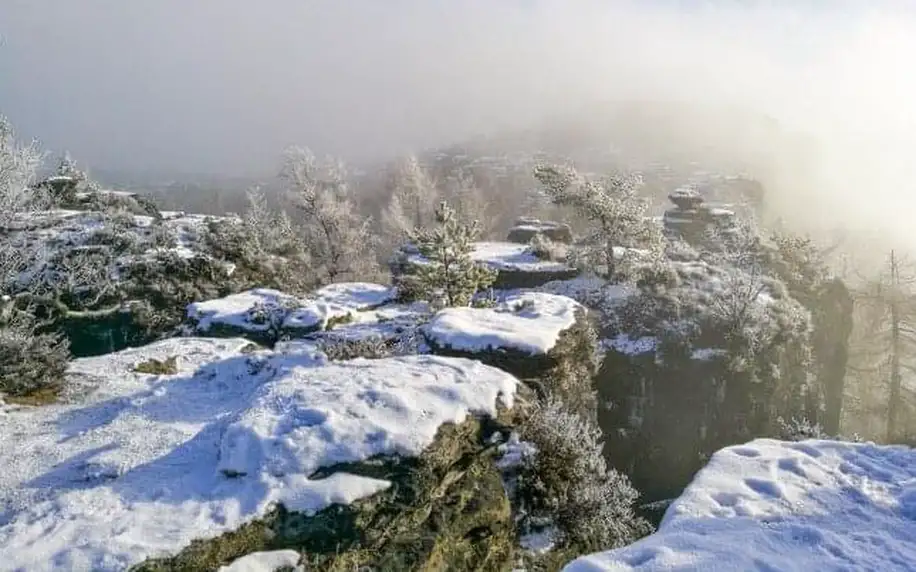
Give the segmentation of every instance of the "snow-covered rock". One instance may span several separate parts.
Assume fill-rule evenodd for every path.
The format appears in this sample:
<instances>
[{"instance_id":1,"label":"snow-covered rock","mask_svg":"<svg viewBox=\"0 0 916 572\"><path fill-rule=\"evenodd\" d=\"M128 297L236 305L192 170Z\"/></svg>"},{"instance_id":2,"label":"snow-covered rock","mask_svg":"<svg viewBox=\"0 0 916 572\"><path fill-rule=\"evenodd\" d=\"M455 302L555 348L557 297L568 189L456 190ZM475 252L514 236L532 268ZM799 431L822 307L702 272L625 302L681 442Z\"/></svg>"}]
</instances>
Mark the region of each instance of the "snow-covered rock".
<instances>
[{"instance_id":1,"label":"snow-covered rock","mask_svg":"<svg viewBox=\"0 0 916 572\"><path fill-rule=\"evenodd\" d=\"M511 407L517 379L504 372L467 359L421 356L328 363L310 354L253 351L247 340L180 338L105 356L75 360L71 374L90 378L88 393L76 402L13 410L0 417L0 548L4 570L121 570L146 558L174 554L195 539L212 538L262 516L279 502L298 510L317 511L334 503L348 503L389 487L389 482L340 472L312 481L314 470L339 463L359 462L375 455L417 455L432 443L441 424L461 422L471 414L496 415L498 404ZM140 363L176 357L177 373L169 376L137 373Z\"/></svg>"},{"instance_id":2,"label":"snow-covered rock","mask_svg":"<svg viewBox=\"0 0 916 572\"><path fill-rule=\"evenodd\" d=\"M537 235L541 235L555 242L569 244L573 242L572 230L568 224L551 221L543 221L538 219L528 218L520 218L510 230L507 236L507 240L514 243L527 244Z\"/></svg>"},{"instance_id":3,"label":"snow-covered rock","mask_svg":"<svg viewBox=\"0 0 916 572\"><path fill-rule=\"evenodd\" d=\"M565 572L710 570L725 571L762 570L797 571L824 570L913 570L916 554L916 451L907 447L825 441L784 442L762 439L744 445L729 447L717 452L679 499L670 506L657 533L622 549L583 557L566 566Z\"/></svg>"},{"instance_id":4,"label":"snow-covered rock","mask_svg":"<svg viewBox=\"0 0 916 572\"><path fill-rule=\"evenodd\" d=\"M581 304L567 297L537 292L527 292L508 296L497 308L473 308L465 307L447 308L438 312L424 328L424 333L431 343L457 351L472 352L511 350L531 355L546 354L556 345L561 333L576 324L578 313L585 310Z\"/></svg>"},{"instance_id":5,"label":"snow-covered rock","mask_svg":"<svg viewBox=\"0 0 916 572\"><path fill-rule=\"evenodd\" d=\"M357 313L375 308L394 299L395 291L390 287L368 283L335 283L319 289L306 298L300 298L275 290L262 288L245 291L218 299L192 303L187 310L187 317L197 331L220 335L250 335L263 341L273 341L283 333L293 335L303 335L323 329L335 321L345 321L354 319Z\"/></svg>"},{"instance_id":6,"label":"snow-covered rock","mask_svg":"<svg viewBox=\"0 0 916 572\"><path fill-rule=\"evenodd\" d=\"M275 551L259 552L250 554L236 560L232 564L220 568L218 572L273 572L285 568L293 568L297 567L301 558L300 554L294 550L279 550Z\"/></svg>"},{"instance_id":7,"label":"snow-covered rock","mask_svg":"<svg viewBox=\"0 0 916 572\"><path fill-rule=\"evenodd\" d=\"M536 256L529 245L510 242L477 242L471 256L472 260L498 272L493 287L499 289L533 288L551 281L569 279L578 275L578 270L562 262L543 260ZM391 268L394 275L405 273L411 265L431 263L409 245L405 245L393 258Z\"/></svg>"}]
</instances>

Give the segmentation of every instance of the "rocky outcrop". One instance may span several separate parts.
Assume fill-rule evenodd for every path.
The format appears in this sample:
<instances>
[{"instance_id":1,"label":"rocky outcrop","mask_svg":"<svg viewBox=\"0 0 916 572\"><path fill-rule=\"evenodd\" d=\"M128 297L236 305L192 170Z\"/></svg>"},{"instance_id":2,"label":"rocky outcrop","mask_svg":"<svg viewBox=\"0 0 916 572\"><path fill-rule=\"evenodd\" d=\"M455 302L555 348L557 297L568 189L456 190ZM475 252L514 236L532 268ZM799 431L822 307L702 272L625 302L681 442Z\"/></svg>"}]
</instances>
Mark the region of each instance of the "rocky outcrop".
<instances>
[{"instance_id":1,"label":"rocky outcrop","mask_svg":"<svg viewBox=\"0 0 916 572\"><path fill-rule=\"evenodd\" d=\"M496 271L497 276L492 288L509 290L514 289L535 288L556 280L567 280L578 275L579 271L563 262L540 259L533 251L530 245L510 242L477 242L471 257L473 261ZM407 244L401 247L389 261L389 267L397 283L397 277L409 272L411 266L418 264L429 264L412 245Z\"/></svg>"},{"instance_id":2,"label":"rocky outcrop","mask_svg":"<svg viewBox=\"0 0 916 572\"><path fill-rule=\"evenodd\" d=\"M330 362L314 351L280 353L261 349L244 339L176 338L113 354L73 361L67 374L75 390L67 401L48 407L5 408L0 414L0 431L18 436L0 451L6 471L0 476L0 503L8 508L4 524L6 564L28 570L84 569L90 561L94 570L213 570L254 552L294 548L315 569L344 571L366 566L383 570L506 570L521 551L509 493L504 485L499 446L522 419L534 396L511 375L473 360L426 355ZM61 434L48 435L47 426L57 427Z\"/></svg>"},{"instance_id":3,"label":"rocky outcrop","mask_svg":"<svg viewBox=\"0 0 916 572\"><path fill-rule=\"evenodd\" d=\"M566 244L570 244L574 241L571 228L568 224L549 221L544 221L534 218L530 218L522 217L517 220L514 226L510 229L506 240L514 243L527 244L536 236L541 235L555 242Z\"/></svg>"},{"instance_id":4,"label":"rocky outcrop","mask_svg":"<svg viewBox=\"0 0 916 572\"><path fill-rule=\"evenodd\" d=\"M425 340L434 354L472 358L509 372L530 385L543 397L548 393L558 394L573 409L588 417L594 417L596 405L592 391L592 379L596 370L597 339L589 321L586 308L568 297L536 292L509 295L494 308L448 308L437 313L422 330Z\"/></svg>"},{"instance_id":5,"label":"rocky outcrop","mask_svg":"<svg viewBox=\"0 0 916 572\"><path fill-rule=\"evenodd\" d=\"M665 211L663 218L663 224L667 235L672 238L681 238L691 244L698 245L705 241L707 232L711 227L726 229L733 225L735 221L735 212L727 208L706 204L705 200L701 194L693 188L686 187L675 190L669 196L669 200L676 206Z\"/></svg>"},{"instance_id":6,"label":"rocky outcrop","mask_svg":"<svg viewBox=\"0 0 916 572\"><path fill-rule=\"evenodd\" d=\"M341 472L392 482L392 487L369 498L344 506L335 506L311 516L279 509L262 519L214 539L195 542L175 556L149 560L133 568L133 572L215 569L252 552L293 548L301 553L301 561L311 569L344 572L356 569L437 571L442 570L509 570L516 561L519 551L511 504L503 484L501 472L494 461L496 450L489 438L513 421L507 410L496 421L475 417L461 424L442 426L431 446L419 458L383 457L370 462L344 464L326 468L313 476L320 479Z\"/></svg>"},{"instance_id":7,"label":"rocky outcrop","mask_svg":"<svg viewBox=\"0 0 916 572\"><path fill-rule=\"evenodd\" d=\"M308 296L300 298L272 289L260 288L241 292L222 298L192 303L187 308L188 325L194 332L221 337L245 337L266 345L272 345L282 338L301 338L329 328L337 324L354 321L359 313L376 309L393 300L396 294L394 290L382 285L367 283L334 283L319 289ZM398 318L396 313L391 319Z\"/></svg>"},{"instance_id":8,"label":"rocky outcrop","mask_svg":"<svg viewBox=\"0 0 916 572\"><path fill-rule=\"evenodd\" d=\"M578 297L604 314L601 334L607 350L596 380L599 402L599 421L605 435L608 460L619 470L629 475L647 502L675 497L714 450L758 436L772 435L778 417L802 417L809 404L805 398L816 385L810 372L810 314L775 280L767 280L764 292L749 302L748 311L735 316L722 311L729 307L727 283L744 279L733 270L695 261L671 263L677 279L663 288L644 287L640 289L599 286L595 294L580 293Z\"/></svg>"}]
</instances>

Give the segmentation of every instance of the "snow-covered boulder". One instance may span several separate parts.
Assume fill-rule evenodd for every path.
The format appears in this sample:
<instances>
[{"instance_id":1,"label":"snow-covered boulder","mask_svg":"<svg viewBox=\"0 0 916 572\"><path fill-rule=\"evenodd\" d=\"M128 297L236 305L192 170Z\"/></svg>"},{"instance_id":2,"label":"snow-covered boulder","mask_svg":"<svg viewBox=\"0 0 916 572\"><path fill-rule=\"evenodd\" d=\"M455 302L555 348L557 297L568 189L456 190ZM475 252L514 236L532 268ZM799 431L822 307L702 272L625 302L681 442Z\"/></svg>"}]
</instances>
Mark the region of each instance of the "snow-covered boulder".
<instances>
[{"instance_id":1,"label":"snow-covered boulder","mask_svg":"<svg viewBox=\"0 0 916 572\"><path fill-rule=\"evenodd\" d=\"M320 288L307 297L299 298L276 290L260 288L242 292L218 299L192 303L187 310L188 320L195 331L211 335L234 336L245 336L270 344L284 336L299 337L327 328L334 323L345 322L356 319L357 313L372 310L394 299L395 291L390 287L368 283L337 283Z\"/></svg>"},{"instance_id":2,"label":"snow-covered boulder","mask_svg":"<svg viewBox=\"0 0 916 572\"><path fill-rule=\"evenodd\" d=\"M756 570L802 571L819 570L913 570L916 554L916 450L907 447L825 441L783 442L763 439L719 450L678 499L668 508L658 532L632 545L613 551L583 557L566 566L565 572L633 571Z\"/></svg>"},{"instance_id":3,"label":"snow-covered boulder","mask_svg":"<svg viewBox=\"0 0 916 572\"><path fill-rule=\"evenodd\" d=\"M676 206L665 211L662 221L666 232L669 236L682 238L693 244L702 244L706 239L706 231L713 227L726 230L735 224L736 214L734 210L727 205L718 206L706 202L705 198L695 189L690 187L675 189L669 196L669 200Z\"/></svg>"},{"instance_id":4,"label":"snow-covered boulder","mask_svg":"<svg viewBox=\"0 0 916 572\"><path fill-rule=\"evenodd\" d=\"M562 333L574 325L584 309L582 305L570 298L537 292L527 292L508 296L494 308L457 307L444 309L438 312L423 330L429 341L437 347L472 354L489 351L504 352L516 352L531 356L548 354L557 344Z\"/></svg>"},{"instance_id":5,"label":"snow-covered boulder","mask_svg":"<svg viewBox=\"0 0 916 572\"><path fill-rule=\"evenodd\" d=\"M529 245L510 242L477 242L471 256L472 260L496 271L497 277L492 288L506 289L534 288L552 281L569 279L578 275L579 271L563 262L539 259ZM390 263L392 274L396 276L406 273L411 265L431 263L420 255L412 245L405 245L393 257Z\"/></svg>"},{"instance_id":6,"label":"snow-covered boulder","mask_svg":"<svg viewBox=\"0 0 916 572\"><path fill-rule=\"evenodd\" d=\"M219 568L218 572L274 572L291 569L298 570L304 570L298 566L302 557L296 550L277 550L275 551L257 552L241 557L229 565L225 566Z\"/></svg>"},{"instance_id":7,"label":"snow-covered boulder","mask_svg":"<svg viewBox=\"0 0 916 572\"><path fill-rule=\"evenodd\" d=\"M585 307L570 298L539 292L521 292L509 294L493 308L447 308L437 313L423 329L424 338L434 353L444 355L467 356L508 371L523 379L543 384L551 384L553 390L565 392L565 384L577 382L575 378L584 377L590 387L593 359L597 349ZM572 393L579 391L570 387Z\"/></svg>"},{"instance_id":8,"label":"snow-covered boulder","mask_svg":"<svg viewBox=\"0 0 916 572\"><path fill-rule=\"evenodd\" d=\"M454 467L461 455L484 442L482 418L494 418L512 406L517 384L514 376L468 359L422 356L328 363L312 355L252 350L247 340L182 338L105 356L75 360L72 374L84 378L86 392L71 403L6 411L0 419L0 540L4 567L13 570L123 570L148 558L175 556L185 569L215 569L249 553L274 549L272 543L301 546L323 540L294 527L270 529L278 518L312 519L315 527L328 520L345 519L324 529L338 535L348 534L347 515L362 510L367 523L373 510L389 514L419 500L401 495L408 490L421 491L425 503L444 504L446 531L460 539L479 524L500 524L499 542L507 542L511 519L498 473L485 455L473 455L461 470ZM330 538L328 555L335 555L354 539ZM172 364L167 373L142 373L153 360ZM418 526L407 511L403 525ZM361 530L361 538L372 539L373 530ZM341 510L320 511L336 503ZM361 501L379 492L389 495ZM419 465L404 460L420 456ZM304 534L295 540L281 534ZM207 552L208 543L221 549Z\"/></svg>"},{"instance_id":9,"label":"snow-covered boulder","mask_svg":"<svg viewBox=\"0 0 916 572\"><path fill-rule=\"evenodd\" d=\"M530 218L520 218L510 230L507 236L507 241L522 244L528 244L535 236L540 235L545 237L554 242L569 244L573 242L572 230L568 224L551 221L546 221Z\"/></svg>"}]
</instances>

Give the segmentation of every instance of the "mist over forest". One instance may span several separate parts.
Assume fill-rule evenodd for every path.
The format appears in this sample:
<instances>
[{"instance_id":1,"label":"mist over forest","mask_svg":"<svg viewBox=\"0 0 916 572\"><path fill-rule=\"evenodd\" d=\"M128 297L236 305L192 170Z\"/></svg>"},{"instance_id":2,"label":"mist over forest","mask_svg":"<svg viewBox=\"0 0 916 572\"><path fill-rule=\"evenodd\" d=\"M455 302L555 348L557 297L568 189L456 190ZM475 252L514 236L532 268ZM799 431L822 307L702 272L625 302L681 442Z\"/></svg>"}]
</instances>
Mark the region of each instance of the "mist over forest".
<instances>
[{"instance_id":1,"label":"mist over forest","mask_svg":"<svg viewBox=\"0 0 916 572\"><path fill-rule=\"evenodd\" d=\"M624 101L665 108L684 103L688 109L663 111L608 137L615 143L646 146L661 139L677 153L707 152L712 159L748 165L789 211L817 209L817 216L804 218L882 228L906 241L913 169L906 150L914 143L912 101L916 91L904 56L913 52L914 9L905 2L699 2L551 1L338 3L279 1L266 8L224 1L126 3L97 0L62 5L49 1L8 0L0 10L2 30L0 101L23 135L39 137L53 151L70 150L83 164L96 169L165 173L197 173L263 177L275 174L280 150L295 142L355 162L387 160L407 152L513 129L535 129L556 117L593 125ZM733 108L750 122L773 121L771 134L747 138L733 120Z\"/></svg>"},{"instance_id":2,"label":"mist over forest","mask_svg":"<svg viewBox=\"0 0 916 572\"><path fill-rule=\"evenodd\" d=\"M904 0L466 0L304 1L180 0L0 0L0 467L0 570L498 571L916 569L916 452L916 160L915 4Z\"/></svg>"}]
</instances>

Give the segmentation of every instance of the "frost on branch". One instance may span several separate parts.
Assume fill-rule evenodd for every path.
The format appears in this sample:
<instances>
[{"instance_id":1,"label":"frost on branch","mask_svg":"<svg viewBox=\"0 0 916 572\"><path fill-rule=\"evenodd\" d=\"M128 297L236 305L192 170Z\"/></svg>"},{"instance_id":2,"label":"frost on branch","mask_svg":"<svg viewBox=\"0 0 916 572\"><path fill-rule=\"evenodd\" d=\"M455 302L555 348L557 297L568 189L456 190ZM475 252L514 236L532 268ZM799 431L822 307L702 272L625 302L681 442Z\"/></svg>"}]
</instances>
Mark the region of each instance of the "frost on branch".
<instances>
[{"instance_id":1,"label":"frost on branch","mask_svg":"<svg viewBox=\"0 0 916 572\"><path fill-rule=\"evenodd\" d=\"M411 266L408 274L400 277L398 287L404 297L427 300L445 306L468 306L476 293L489 287L496 279L496 272L473 261L471 255L474 249L474 242L480 233L476 221L467 223L460 220L454 210L445 202L441 202L436 211L436 227L431 229L418 228L410 233L411 240L425 260Z\"/></svg>"},{"instance_id":2,"label":"frost on branch","mask_svg":"<svg viewBox=\"0 0 916 572\"><path fill-rule=\"evenodd\" d=\"M571 168L561 169L557 167L541 165L535 168L534 175L541 185L543 191L557 206L570 208L585 221L585 239L570 252L580 263L612 280L637 280L644 262L661 258L664 242L661 225L647 215L648 202L638 195L640 180L634 176L612 175L600 181L587 180Z\"/></svg>"},{"instance_id":3,"label":"frost on branch","mask_svg":"<svg viewBox=\"0 0 916 572\"><path fill-rule=\"evenodd\" d=\"M560 530L562 544L583 549L608 548L624 546L651 532L651 525L633 512L638 495L626 476L608 467L602 452L601 433L597 426L569 411L561 401L551 397L535 405L529 417L521 427L521 437L533 446L534 451L524 454L518 471L515 491L520 504L523 529L554 525Z\"/></svg>"},{"instance_id":4,"label":"frost on branch","mask_svg":"<svg viewBox=\"0 0 916 572\"><path fill-rule=\"evenodd\" d=\"M42 246L24 241L13 241L6 234L0 242L0 395L25 396L41 390L56 389L62 379L69 355L67 345L58 336L36 334L38 326L32 308L19 308L12 295L26 286L20 276L23 272L41 259L45 254ZM35 143L23 145L16 141L14 131L6 119L0 116L0 230L7 231L17 217L40 209L45 206L47 198L31 190L42 156Z\"/></svg>"},{"instance_id":5,"label":"frost on branch","mask_svg":"<svg viewBox=\"0 0 916 572\"><path fill-rule=\"evenodd\" d=\"M435 185L423 168L415 155L409 155L397 162L392 176L392 194L388 205L382 213L382 221L385 231L399 241L409 234L414 228L427 228L435 223L435 207L440 199L439 192Z\"/></svg>"},{"instance_id":6,"label":"frost on branch","mask_svg":"<svg viewBox=\"0 0 916 572\"><path fill-rule=\"evenodd\" d=\"M37 333L38 324L30 312L17 310L8 300L0 301L0 395L15 397L26 397L45 391L57 392L62 384L69 357L69 348L66 340L57 334Z\"/></svg>"},{"instance_id":7,"label":"frost on branch","mask_svg":"<svg viewBox=\"0 0 916 572\"><path fill-rule=\"evenodd\" d=\"M301 229L296 228L285 211L275 212L270 209L261 191L257 188L247 191L249 207L241 219L215 219L210 221L204 239L208 249L216 258L230 262L236 266L232 276L233 290L238 291L258 287L273 288L296 294L304 294L315 287L317 278L311 268L311 257Z\"/></svg>"},{"instance_id":8,"label":"frost on branch","mask_svg":"<svg viewBox=\"0 0 916 572\"><path fill-rule=\"evenodd\" d=\"M308 150L294 147L287 150L280 176L285 183L295 205L303 216L304 236L314 273L320 283L364 279L375 268L374 251L375 240L371 231L371 220L356 213L344 167L340 162L332 159L320 161Z\"/></svg>"}]
</instances>

